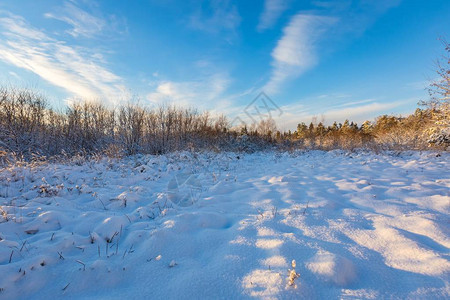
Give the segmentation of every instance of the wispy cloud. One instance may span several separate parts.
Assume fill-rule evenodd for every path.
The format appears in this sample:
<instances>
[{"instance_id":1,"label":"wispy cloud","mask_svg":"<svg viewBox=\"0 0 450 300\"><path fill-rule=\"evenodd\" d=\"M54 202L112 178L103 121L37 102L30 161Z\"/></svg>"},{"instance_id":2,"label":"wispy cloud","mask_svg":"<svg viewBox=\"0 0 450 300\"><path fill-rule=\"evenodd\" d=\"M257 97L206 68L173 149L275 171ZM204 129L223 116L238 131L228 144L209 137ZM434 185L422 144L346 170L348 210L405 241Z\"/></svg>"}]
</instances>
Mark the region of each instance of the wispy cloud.
<instances>
[{"instance_id":1,"label":"wispy cloud","mask_svg":"<svg viewBox=\"0 0 450 300\"><path fill-rule=\"evenodd\" d=\"M16 73L12 71L11 71L9 72L8 73L8 74L16 79L20 80L21 79L19 75Z\"/></svg>"},{"instance_id":2,"label":"wispy cloud","mask_svg":"<svg viewBox=\"0 0 450 300\"><path fill-rule=\"evenodd\" d=\"M260 16L259 23L257 27L257 31L263 31L273 26L282 14L288 7L290 0L265 0L264 5L264 10Z\"/></svg>"},{"instance_id":3,"label":"wispy cloud","mask_svg":"<svg viewBox=\"0 0 450 300\"><path fill-rule=\"evenodd\" d=\"M263 89L267 92L273 94L279 90L280 85L289 79L296 77L317 64L318 58L316 51L317 43L322 34L333 24L338 20L336 18L304 14L297 14L291 20L288 25L284 28L282 37L278 42L276 47L272 53L273 62L272 63L272 74L270 80Z\"/></svg>"},{"instance_id":4,"label":"wispy cloud","mask_svg":"<svg viewBox=\"0 0 450 300\"><path fill-rule=\"evenodd\" d=\"M306 14L300 13L294 16L283 30L283 34L272 53L272 73L268 82L264 87L265 91L272 94L276 93L284 82L299 76L307 70L315 66L319 60L319 52L318 45L325 37L335 42L339 39L346 38L354 38L360 35L375 22L380 15L399 4L402 0L390 0L368 1L355 2L351 1L335 1L326 0L322 1L313 1L312 4L317 8ZM278 1L273 0L275 9L271 12L276 16L282 8L276 5Z\"/></svg>"},{"instance_id":5,"label":"wispy cloud","mask_svg":"<svg viewBox=\"0 0 450 300\"><path fill-rule=\"evenodd\" d=\"M374 102L366 104L349 107L327 110L323 113L324 121L331 122L336 121L341 122L347 119L358 122L373 118L379 113L389 113L389 110L396 108L405 103L405 101L397 101L393 102L387 103Z\"/></svg>"},{"instance_id":6,"label":"wispy cloud","mask_svg":"<svg viewBox=\"0 0 450 300\"><path fill-rule=\"evenodd\" d=\"M424 81L420 81L410 82L405 84L405 88L409 89L418 90L424 90L430 86L430 82L433 82L430 80L422 80Z\"/></svg>"},{"instance_id":7,"label":"wispy cloud","mask_svg":"<svg viewBox=\"0 0 450 300\"><path fill-rule=\"evenodd\" d=\"M312 4L316 7L315 11L319 14L331 16L339 18L340 22L338 27L333 29L333 39L340 38L354 38L363 34L369 27L373 25L379 17L387 11L399 5L402 0L398 0L356 1L345 1L323 0L312 1Z\"/></svg>"},{"instance_id":8,"label":"wispy cloud","mask_svg":"<svg viewBox=\"0 0 450 300\"><path fill-rule=\"evenodd\" d=\"M72 28L66 32L75 37L81 36L90 37L95 36L103 30L106 25L106 23L103 19L95 17L71 3L65 2L62 8L58 9L56 13L46 13L44 17L55 19L69 24Z\"/></svg>"},{"instance_id":9,"label":"wispy cloud","mask_svg":"<svg viewBox=\"0 0 450 300\"><path fill-rule=\"evenodd\" d=\"M110 15L105 17L101 16L97 16L77 6L75 1L70 2L66 1L63 5L54 9L54 12L49 12L43 15L47 18L54 19L64 22L72 28L65 32L75 37L81 37L92 38L101 36L103 34L108 34L114 32L114 35L119 35L127 31L126 23L122 20L120 20L114 15Z\"/></svg>"},{"instance_id":10,"label":"wispy cloud","mask_svg":"<svg viewBox=\"0 0 450 300\"><path fill-rule=\"evenodd\" d=\"M374 102L374 99L364 99L366 100L361 100L349 102L338 104L337 104L332 107L333 109L338 108L353 106L370 102Z\"/></svg>"},{"instance_id":11,"label":"wispy cloud","mask_svg":"<svg viewBox=\"0 0 450 300\"><path fill-rule=\"evenodd\" d=\"M49 36L45 33L29 25L24 18L7 12L0 12L0 26L1 30L0 37L0 59L17 67L25 69L38 75L45 80L56 86L63 88L73 96L92 99L99 98L113 103L127 96L127 92L122 79L117 75L107 69L99 59L99 53L95 53L88 49L79 47L70 46Z\"/></svg>"},{"instance_id":12,"label":"wispy cloud","mask_svg":"<svg viewBox=\"0 0 450 300\"><path fill-rule=\"evenodd\" d=\"M278 106L282 113L281 115L273 112L270 115L275 122L278 130L284 131L291 130L295 130L300 122L308 123L313 121L322 122L326 125L331 125L334 121L342 123L347 119L360 124L366 120L372 120L381 114L392 114L394 110L397 111L403 107L408 108L401 113L410 113L409 109L416 99L405 99L387 103L374 99L354 100L347 103L328 106L328 108L324 110L323 100L320 95L315 97L301 100L294 103ZM245 107L238 107L234 106L232 110L227 111L229 116L231 116L231 120L235 117L239 117L238 124L242 121L248 124L252 124L254 120L250 119L244 112ZM260 112L267 115L262 106ZM260 119L256 118L257 122Z\"/></svg>"},{"instance_id":13,"label":"wispy cloud","mask_svg":"<svg viewBox=\"0 0 450 300\"><path fill-rule=\"evenodd\" d=\"M209 2L209 6L205 7L201 6L190 16L189 22L189 26L194 29L216 34L225 32L234 35L237 28L241 22L241 18L236 6L232 4L227 0L214 0Z\"/></svg>"},{"instance_id":14,"label":"wispy cloud","mask_svg":"<svg viewBox=\"0 0 450 300\"><path fill-rule=\"evenodd\" d=\"M360 123L366 120L370 120L383 113L391 113L391 110L398 108L403 105L411 103L414 99L401 100L387 103L383 103L370 99L366 99L366 100L354 101L345 106L337 105L326 110L319 108L306 105L300 103L282 106L283 115L279 118L274 120L281 129L295 129L298 123L303 122L307 123L312 121L315 117L318 121L322 121L330 125L333 121L342 122L347 119Z\"/></svg>"}]
</instances>

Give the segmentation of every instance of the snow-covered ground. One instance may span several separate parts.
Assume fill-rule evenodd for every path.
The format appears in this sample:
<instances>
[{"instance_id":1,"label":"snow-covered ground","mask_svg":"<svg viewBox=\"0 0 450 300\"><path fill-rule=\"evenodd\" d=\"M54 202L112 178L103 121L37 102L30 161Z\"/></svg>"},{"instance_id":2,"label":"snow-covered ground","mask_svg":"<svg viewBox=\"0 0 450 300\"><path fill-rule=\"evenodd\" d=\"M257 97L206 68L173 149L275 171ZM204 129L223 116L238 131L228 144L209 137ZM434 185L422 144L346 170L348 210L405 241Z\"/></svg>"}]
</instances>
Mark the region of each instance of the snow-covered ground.
<instances>
[{"instance_id":1,"label":"snow-covered ground","mask_svg":"<svg viewBox=\"0 0 450 300\"><path fill-rule=\"evenodd\" d=\"M446 153L404 153L400 155L313 151L290 154L273 152L249 154L216 153L175 153L163 156L137 156L120 160L103 159L91 162L18 166L0 171L0 299L48 299L64 297L90 299L223 299L252 298L309 299L450 298L450 246L450 155ZM289 285L288 278L292 260L297 262Z\"/></svg>"}]
</instances>

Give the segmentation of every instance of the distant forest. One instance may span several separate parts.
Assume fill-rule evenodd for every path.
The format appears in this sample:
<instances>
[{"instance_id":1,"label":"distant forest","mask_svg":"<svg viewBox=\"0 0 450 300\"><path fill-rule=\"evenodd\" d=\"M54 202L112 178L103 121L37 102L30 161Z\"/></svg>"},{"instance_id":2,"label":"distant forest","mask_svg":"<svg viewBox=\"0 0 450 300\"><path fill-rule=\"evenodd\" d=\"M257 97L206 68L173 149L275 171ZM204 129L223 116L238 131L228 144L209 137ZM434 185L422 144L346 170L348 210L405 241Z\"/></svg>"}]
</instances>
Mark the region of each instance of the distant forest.
<instances>
[{"instance_id":1,"label":"distant forest","mask_svg":"<svg viewBox=\"0 0 450 300\"><path fill-rule=\"evenodd\" d=\"M364 148L375 150L420 150L433 149L448 150L450 146L450 45L444 42L445 54L437 63L438 80L430 83L428 90L430 97L427 101L422 101L413 114L403 117L384 115L376 118L374 122L366 121L359 125L349 120L341 124L335 123L330 126L315 122L309 124L299 123L295 131L281 132L277 130L275 122L269 118L249 127L230 128L229 120L224 116L213 117L207 112L201 113L194 109L183 109L172 106L162 106L156 109L150 110L136 104L128 103L113 110L100 103L89 102L75 103L68 106L64 112L57 112L50 107L44 97L32 90L7 87L0 88L0 160L17 159L29 160L46 157L84 155L105 155L117 157L136 154L159 154L180 150L245 151L251 152L267 149L293 150L298 149L319 149L323 150Z\"/></svg>"}]
</instances>

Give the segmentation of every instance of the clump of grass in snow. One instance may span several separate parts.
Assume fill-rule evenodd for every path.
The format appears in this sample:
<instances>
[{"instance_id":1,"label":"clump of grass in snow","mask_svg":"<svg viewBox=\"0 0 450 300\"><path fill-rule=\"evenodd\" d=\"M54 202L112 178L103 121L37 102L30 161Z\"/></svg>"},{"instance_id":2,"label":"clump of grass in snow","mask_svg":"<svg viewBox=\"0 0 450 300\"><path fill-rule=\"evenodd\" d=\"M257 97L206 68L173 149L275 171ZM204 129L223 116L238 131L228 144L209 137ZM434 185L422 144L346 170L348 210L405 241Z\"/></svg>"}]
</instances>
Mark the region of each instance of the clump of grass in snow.
<instances>
[{"instance_id":1,"label":"clump of grass in snow","mask_svg":"<svg viewBox=\"0 0 450 300\"><path fill-rule=\"evenodd\" d=\"M8 214L0 205L0 214L5 222L8 222L9 221Z\"/></svg>"},{"instance_id":2,"label":"clump of grass in snow","mask_svg":"<svg viewBox=\"0 0 450 300\"><path fill-rule=\"evenodd\" d=\"M294 260L293 259L291 264L292 266L292 270L289 270L288 283L289 286L293 286L295 288L297 287L295 283L295 280L300 277L300 273L299 275L295 270L296 265L296 261Z\"/></svg>"}]
</instances>

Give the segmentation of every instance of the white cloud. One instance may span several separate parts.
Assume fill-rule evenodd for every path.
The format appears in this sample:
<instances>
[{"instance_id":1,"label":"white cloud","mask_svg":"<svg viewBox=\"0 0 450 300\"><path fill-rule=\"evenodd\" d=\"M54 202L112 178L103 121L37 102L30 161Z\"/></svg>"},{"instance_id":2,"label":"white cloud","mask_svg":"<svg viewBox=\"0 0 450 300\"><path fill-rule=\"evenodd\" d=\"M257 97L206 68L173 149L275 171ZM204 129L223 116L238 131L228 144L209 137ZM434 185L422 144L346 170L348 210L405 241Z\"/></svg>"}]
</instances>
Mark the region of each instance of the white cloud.
<instances>
[{"instance_id":1,"label":"white cloud","mask_svg":"<svg viewBox=\"0 0 450 300\"><path fill-rule=\"evenodd\" d=\"M65 2L63 6L54 13L46 13L44 17L55 19L66 23L70 25L72 29L65 31L75 37L81 36L90 37L96 36L98 34L106 27L106 23L104 19L96 17L69 2Z\"/></svg>"},{"instance_id":2,"label":"white cloud","mask_svg":"<svg viewBox=\"0 0 450 300\"><path fill-rule=\"evenodd\" d=\"M412 102L416 100L412 99L402 100L388 103L381 103L374 100L366 99L367 100L355 101L348 104L352 107L337 105L326 110L319 107L312 107L302 104L298 104L288 105L280 107L283 112L282 116L278 118L274 118L280 129L295 129L298 123L303 122L307 123L312 121L313 118L317 118L318 122L322 121L329 125L335 121L342 122L346 119L356 122L359 124L366 120L371 120L381 114L387 114L391 113L391 110Z\"/></svg>"},{"instance_id":3,"label":"white cloud","mask_svg":"<svg viewBox=\"0 0 450 300\"><path fill-rule=\"evenodd\" d=\"M229 105L224 93L229 85L230 81L226 75L220 74L203 77L197 80L176 82L177 81L163 81L159 82L155 90L147 95L146 99L152 103L157 105L164 104L175 104L182 107L192 107L202 109L207 109L213 112L219 112Z\"/></svg>"},{"instance_id":4,"label":"white cloud","mask_svg":"<svg viewBox=\"0 0 450 300\"><path fill-rule=\"evenodd\" d=\"M334 18L321 16L302 14L298 14L293 17L288 25L284 28L282 36L272 53L273 60L272 65L272 74L270 79L263 89L266 93L275 94L279 89L280 85L287 80L298 76L310 68L317 64L318 58L316 51L317 43L322 34L333 24L338 20Z\"/></svg>"},{"instance_id":5,"label":"white cloud","mask_svg":"<svg viewBox=\"0 0 450 300\"><path fill-rule=\"evenodd\" d=\"M361 124L366 120L372 120L382 114L391 114L393 109L397 109L402 106L409 106L417 100L409 99L386 103L382 103L373 99L369 99L353 101L346 104L331 105L325 110L323 102L318 97L303 100L296 103L284 105L280 106L281 115L275 112L271 112L271 116L275 122L278 130L282 131L293 130L297 129L297 124L304 122L308 124L314 119L318 122L322 122L326 125L330 125L335 121L342 124L346 119ZM242 121L248 125L254 123L251 119L243 113L244 107L238 109L234 109L233 114L229 114L231 121L235 116L239 117L238 124ZM264 114L266 112L262 109L260 112ZM410 111L404 111L406 114ZM310 104L302 104L304 103L312 103ZM254 118L258 121L260 119Z\"/></svg>"},{"instance_id":6,"label":"white cloud","mask_svg":"<svg viewBox=\"0 0 450 300\"><path fill-rule=\"evenodd\" d=\"M362 1L357 3L352 1L333 1L324 0L320 1L313 1L312 3L316 8L313 13L305 14L300 13L294 16L283 30L283 34L272 54L273 59L272 64L272 73L268 83L264 86L264 90L271 94L276 93L284 82L300 75L317 64L319 59L318 50L318 45L319 41L324 41L323 36L326 31L330 32L327 37L333 42L343 38L354 38L359 36L376 21L378 17L393 7L398 6L401 0ZM280 1L271 0L276 8L272 11L273 15L266 18L275 18L281 9L279 5ZM339 24L335 23L339 20Z\"/></svg>"},{"instance_id":7,"label":"white cloud","mask_svg":"<svg viewBox=\"0 0 450 300\"><path fill-rule=\"evenodd\" d=\"M282 14L288 7L289 0L265 0L264 6L264 10L260 16L259 23L257 27L257 31L263 31L273 26Z\"/></svg>"},{"instance_id":8,"label":"white cloud","mask_svg":"<svg viewBox=\"0 0 450 300\"><path fill-rule=\"evenodd\" d=\"M114 38L128 32L128 28L124 19L120 19L115 15L111 15L105 16L101 13L97 11L96 13L86 11L76 5L76 1L73 0L69 2L67 0L63 5L54 9L53 12L44 13L45 18L54 19L63 22L72 27L64 32L76 37L95 38L104 36L108 36L108 38ZM92 2L89 6L95 6Z\"/></svg>"},{"instance_id":9,"label":"white cloud","mask_svg":"<svg viewBox=\"0 0 450 300\"><path fill-rule=\"evenodd\" d=\"M54 85L64 89L74 96L88 99L99 98L113 103L129 96L121 78L104 67L99 59L98 53L92 53L89 49L70 46L63 42L59 41L32 27L21 17L10 13L0 12L0 26L2 30L0 36L0 59L8 63L32 72Z\"/></svg>"},{"instance_id":10,"label":"white cloud","mask_svg":"<svg viewBox=\"0 0 450 300\"><path fill-rule=\"evenodd\" d=\"M390 110L399 106L405 103L405 101L394 101L396 102L384 103L375 102L371 103L352 107L348 107L328 110L323 113L324 119L329 122L333 122L336 121L341 122L347 119L358 122L361 122L367 119L373 118L380 113L389 113L389 109Z\"/></svg>"},{"instance_id":11,"label":"white cloud","mask_svg":"<svg viewBox=\"0 0 450 300\"><path fill-rule=\"evenodd\" d=\"M361 100L349 102L338 104L334 105L333 108L340 108L344 107L353 106L360 104L368 103L369 102L374 102L374 99L364 99L366 100Z\"/></svg>"}]
</instances>

